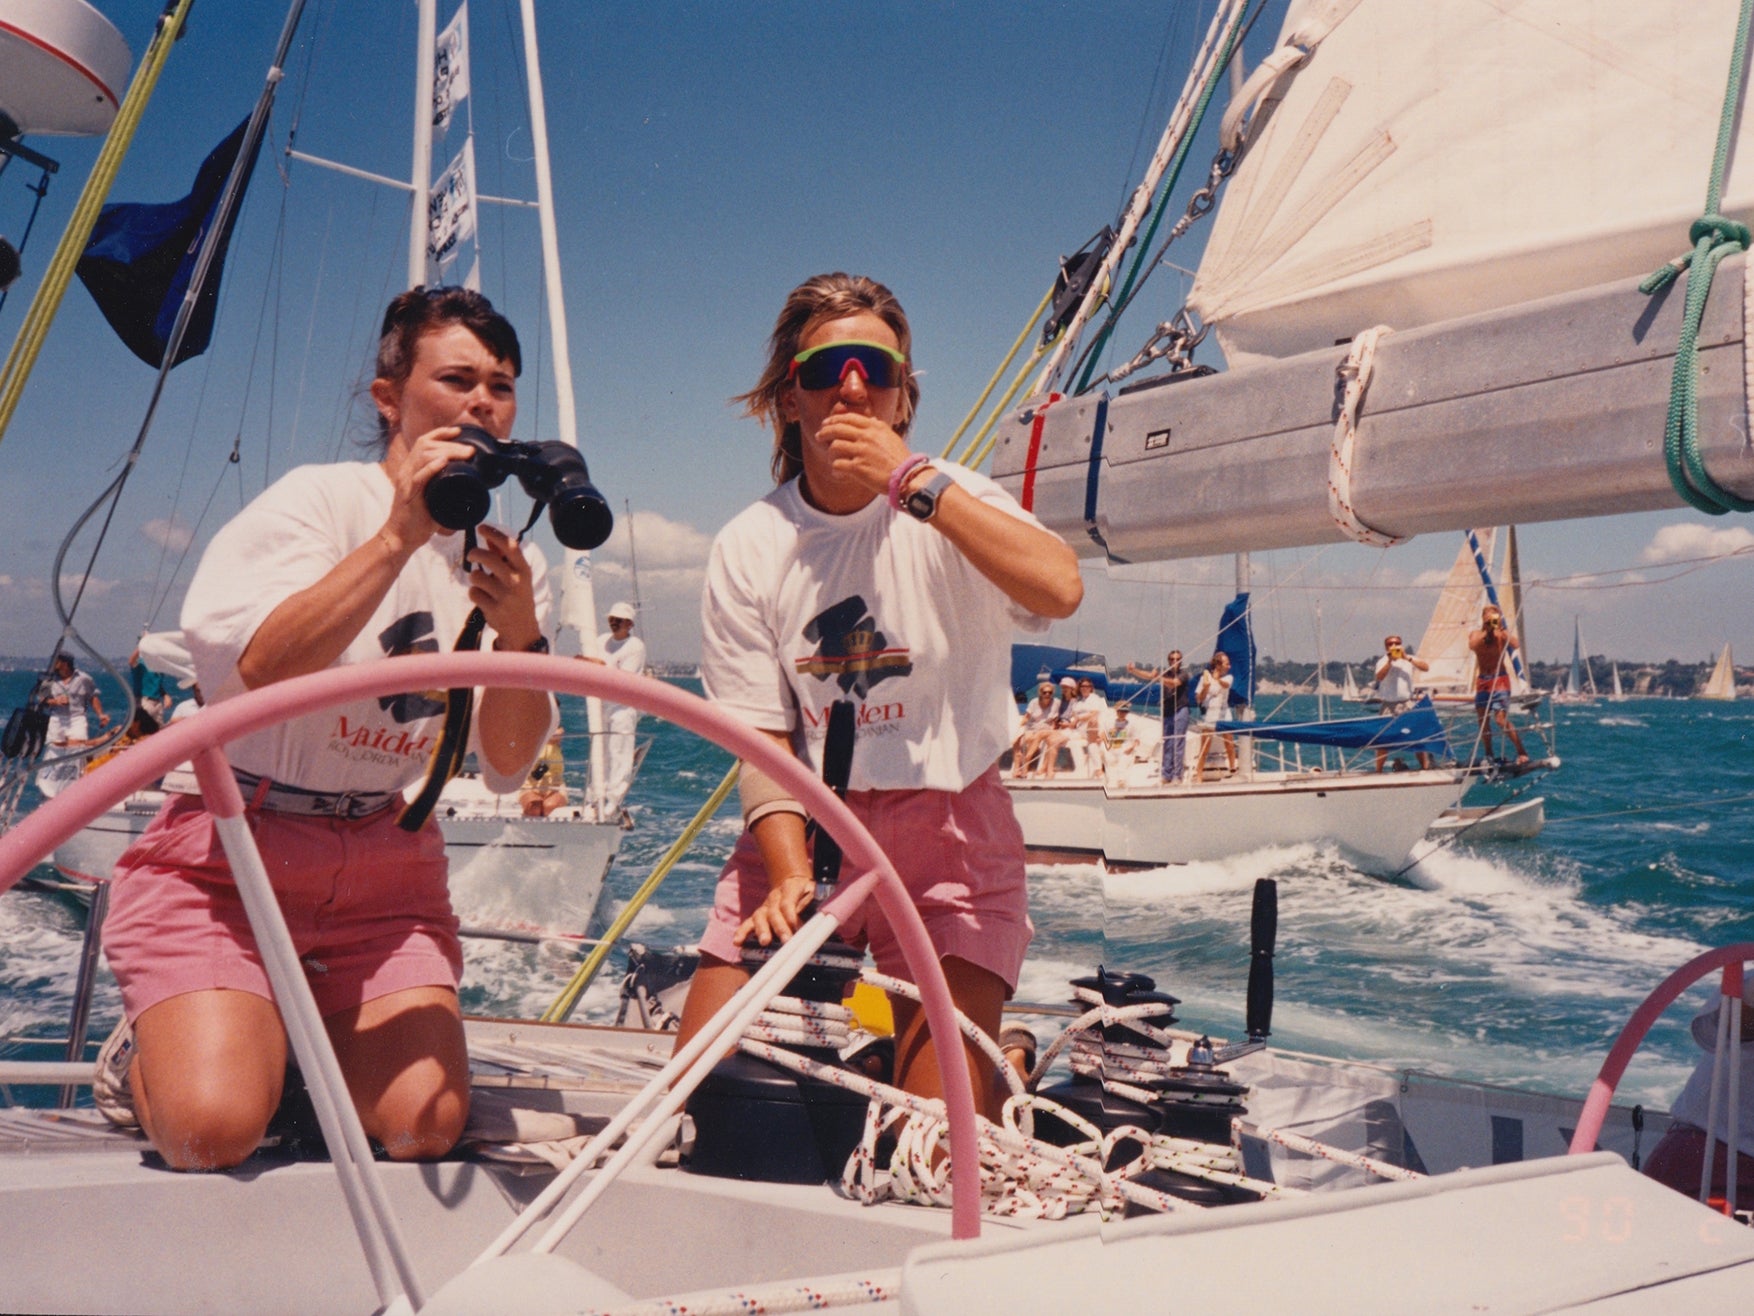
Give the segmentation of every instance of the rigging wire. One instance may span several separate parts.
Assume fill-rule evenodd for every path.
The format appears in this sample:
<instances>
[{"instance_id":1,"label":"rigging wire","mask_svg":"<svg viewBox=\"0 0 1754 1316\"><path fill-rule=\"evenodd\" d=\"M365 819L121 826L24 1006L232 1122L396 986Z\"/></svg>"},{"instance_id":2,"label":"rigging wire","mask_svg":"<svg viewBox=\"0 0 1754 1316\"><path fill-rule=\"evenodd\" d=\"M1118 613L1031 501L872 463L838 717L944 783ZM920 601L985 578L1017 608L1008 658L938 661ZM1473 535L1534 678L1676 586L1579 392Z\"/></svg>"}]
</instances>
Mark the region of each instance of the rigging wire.
<instances>
[{"instance_id":1,"label":"rigging wire","mask_svg":"<svg viewBox=\"0 0 1754 1316\"><path fill-rule=\"evenodd\" d=\"M1157 266L1154 259L1150 267L1145 265L1144 249L1151 244L1172 196L1219 79L1240 50L1244 39L1265 7L1265 0L1256 0L1252 12L1248 12L1216 61L1192 113L1192 117L1167 169L1148 223L1138 241L1139 249L1104 317L1104 321L1085 346L1068 376L1075 373L1078 381L1071 391L1082 394L1089 386L1091 373L1117 326L1119 317Z\"/></svg>"}]
</instances>

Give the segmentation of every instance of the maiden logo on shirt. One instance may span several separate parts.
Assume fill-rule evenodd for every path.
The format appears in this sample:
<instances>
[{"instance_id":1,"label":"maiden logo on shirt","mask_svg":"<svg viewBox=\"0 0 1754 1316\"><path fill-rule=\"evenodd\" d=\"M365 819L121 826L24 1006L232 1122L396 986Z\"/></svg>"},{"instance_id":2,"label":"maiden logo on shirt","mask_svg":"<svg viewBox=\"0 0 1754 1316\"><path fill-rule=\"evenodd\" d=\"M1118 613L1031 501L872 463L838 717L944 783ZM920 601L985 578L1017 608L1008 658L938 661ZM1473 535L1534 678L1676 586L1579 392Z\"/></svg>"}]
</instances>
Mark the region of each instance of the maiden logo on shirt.
<instances>
[{"instance_id":1,"label":"maiden logo on shirt","mask_svg":"<svg viewBox=\"0 0 1754 1316\"><path fill-rule=\"evenodd\" d=\"M835 682L843 692L866 700L871 688L884 680L910 674L913 666L908 648L889 646L861 596L854 595L825 609L804 627L805 639L819 643L815 654L794 661L798 674Z\"/></svg>"},{"instance_id":2,"label":"maiden logo on shirt","mask_svg":"<svg viewBox=\"0 0 1754 1316\"><path fill-rule=\"evenodd\" d=\"M435 634L435 621L431 611L417 611L405 615L380 632L377 637L386 657L418 653L438 653L440 646ZM379 704L397 723L405 723L424 718L442 715L445 711L444 691L427 691L403 693L379 698Z\"/></svg>"}]
</instances>

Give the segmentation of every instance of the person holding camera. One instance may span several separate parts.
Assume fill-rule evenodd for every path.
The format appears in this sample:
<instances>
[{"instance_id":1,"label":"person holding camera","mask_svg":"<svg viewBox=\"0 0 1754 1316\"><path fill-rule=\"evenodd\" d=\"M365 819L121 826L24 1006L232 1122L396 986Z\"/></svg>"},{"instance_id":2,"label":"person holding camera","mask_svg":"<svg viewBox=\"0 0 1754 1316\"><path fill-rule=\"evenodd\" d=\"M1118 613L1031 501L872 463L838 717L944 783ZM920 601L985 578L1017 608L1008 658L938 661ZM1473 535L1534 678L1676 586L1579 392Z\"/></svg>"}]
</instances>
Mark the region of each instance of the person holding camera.
<instances>
[{"instance_id":1,"label":"person holding camera","mask_svg":"<svg viewBox=\"0 0 1754 1316\"><path fill-rule=\"evenodd\" d=\"M1429 664L1407 651L1400 636L1392 634L1384 638L1384 654L1375 665L1374 678L1383 716L1394 717L1411 709L1415 701L1414 671L1429 671ZM1388 752L1387 748L1377 748L1375 770L1380 773L1385 769ZM1419 750L1418 755L1419 767L1427 769L1433 766L1432 756L1426 750Z\"/></svg>"},{"instance_id":2,"label":"person holding camera","mask_svg":"<svg viewBox=\"0 0 1754 1316\"><path fill-rule=\"evenodd\" d=\"M1205 782L1206 765L1214 735L1221 735L1228 775L1234 776L1238 766L1238 751L1234 736L1231 732L1218 733L1215 724L1230 717L1230 697L1234 683L1229 656L1221 650L1213 654L1199 679L1195 695L1201 714L1194 758L1189 770L1189 781L1196 784Z\"/></svg>"},{"instance_id":3,"label":"person holding camera","mask_svg":"<svg viewBox=\"0 0 1754 1316\"><path fill-rule=\"evenodd\" d=\"M1022 836L997 764L1009 742L1010 642L1016 628L1038 631L1077 609L1083 585L1073 551L983 474L910 452L908 437L919 394L907 317L891 291L871 279L836 273L812 278L791 292L776 324L761 380L739 401L773 429L775 490L732 520L714 541L703 596L701 673L707 696L821 773L832 705L852 702L857 730L846 800L894 861L926 924L959 1009L994 1037L1030 938ZM681 1040L692 1037L747 979L741 948L788 940L816 897L803 808L771 780L745 767L742 785L746 830L723 871L684 1011ZM942 1080L916 1004L895 996L897 1082L918 1095L941 1096ZM871 949L880 972L909 972L881 910L868 901L839 932ZM970 1051L977 1107L992 1118L1000 1108L995 1076L979 1052Z\"/></svg>"},{"instance_id":4,"label":"person holding camera","mask_svg":"<svg viewBox=\"0 0 1754 1316\"><path fill-rule=\"evenodd\" d=\"M1509 655L1519 648L1519 643L1506 625L1499 607L1488 604L1482 610L1482 627L1469 633L1468 646L1476 661L1475 705L1482 753L1486 758L1493 757L1493 741L1489 721L1496 724L1516 749L1518 767L1529 762L1521 737L1510 721L1510 700L1512 689Z\"/></svg>"},{"instance_id":5,"label":"person holding camera","mask_svg":"<svg viewBox=\"0 0 1754 1316\"><path fill-rule=\"evenodd\" d=\"M437 520L427 486L478 450L457 438L470 426L503 442L516 418L520 349L514 328L478 292L440 287L398 295L384 314L370 394L378 415L380 460L294 468L214 536L187 591L181 622L201 688L212 703L297 675L451 647L481 620L495 650L545 652L549 595L541 555L488 525L473 548ZM456 990L462 963L442 835L431 819L404 818L404 790L426 771L444 722L444 692L417 691L345 704L234 741L227 750L298 952L366 1131L398 1161L442 1156L462 1132L468 1109L467 1057ZM256 1147L281 1097L287 1038L223 851L199 796L176 794L118 864L104 942L135 1036L129 1076L137 1121L174 1169L216 1169L238 1164ZM469 745L491 790L515 793L558 720L546 692L490 688L476 693Z\"/></svg>"},{"instance_id":6,"label":"person holding camera","mask_svg":"<svg viewBox=\"0 0 1754 1316\"><path fill-rule=\"evenodd\" d=\"M1167 655L1163 669L1144 669L1128 663L1126 671L1136 679L1159 682L1162 730L1161 749L1161 779L1167 785L1183 780L1185 769L1187 731L1192 707L1191 679L1182 668L1183 656L1180 650L1171 649Z\"/></svg>"}]
</instances>

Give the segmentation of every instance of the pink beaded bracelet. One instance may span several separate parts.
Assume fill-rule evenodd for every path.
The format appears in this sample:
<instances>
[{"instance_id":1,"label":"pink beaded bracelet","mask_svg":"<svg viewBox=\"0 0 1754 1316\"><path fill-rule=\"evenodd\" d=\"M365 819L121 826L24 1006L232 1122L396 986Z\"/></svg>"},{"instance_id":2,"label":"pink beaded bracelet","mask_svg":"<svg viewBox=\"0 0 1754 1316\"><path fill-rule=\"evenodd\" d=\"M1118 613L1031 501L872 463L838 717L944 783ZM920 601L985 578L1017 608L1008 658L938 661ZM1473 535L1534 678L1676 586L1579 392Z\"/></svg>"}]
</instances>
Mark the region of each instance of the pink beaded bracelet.
<instances>
[{"instance_id":1,"label":"pink beaded bracelet","mask_svg":"<svg viewBox=\"0 0 1754 1316\"><path fill-rule=\"evenodd\" d=\"M900 492L903 485L911 473L931 460L928 455L915 453L908 456L896 467L889 477L887 487L887 501L892 510L901 511Z\"/></svg>"}]
</instances>

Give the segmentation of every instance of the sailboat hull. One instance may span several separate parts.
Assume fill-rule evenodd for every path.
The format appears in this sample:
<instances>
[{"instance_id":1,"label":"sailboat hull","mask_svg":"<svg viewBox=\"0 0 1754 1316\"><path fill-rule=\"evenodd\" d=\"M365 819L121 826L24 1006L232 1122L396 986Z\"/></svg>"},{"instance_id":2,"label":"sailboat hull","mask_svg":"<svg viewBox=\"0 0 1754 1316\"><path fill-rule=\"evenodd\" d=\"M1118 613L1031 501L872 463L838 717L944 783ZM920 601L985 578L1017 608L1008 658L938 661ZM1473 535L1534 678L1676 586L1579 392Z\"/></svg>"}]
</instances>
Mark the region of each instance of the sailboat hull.
<instances>
[{"instance_id":1,"label":"sailboat hull","mask_svg":"<svg viewBox=\"0 0 1754 1316\"><path fill-rule=\"evenodd\" d=\"M1261 849L1330 842L1361 869L1382 875L1397 871L1440 814L1456 803L1465 782L1461 773L1434 770L1378 774L1259 774L1254 778L1189 786L1121 787L1110 792L1099 781L1019 781L1010 783L1013 805L1032 856L1041 862L1102 862L1113 868L1152 868L1214 861Z\"/></svg>"}]
</instances>

